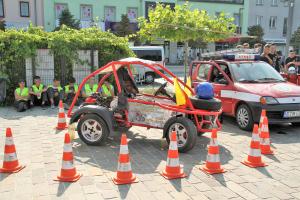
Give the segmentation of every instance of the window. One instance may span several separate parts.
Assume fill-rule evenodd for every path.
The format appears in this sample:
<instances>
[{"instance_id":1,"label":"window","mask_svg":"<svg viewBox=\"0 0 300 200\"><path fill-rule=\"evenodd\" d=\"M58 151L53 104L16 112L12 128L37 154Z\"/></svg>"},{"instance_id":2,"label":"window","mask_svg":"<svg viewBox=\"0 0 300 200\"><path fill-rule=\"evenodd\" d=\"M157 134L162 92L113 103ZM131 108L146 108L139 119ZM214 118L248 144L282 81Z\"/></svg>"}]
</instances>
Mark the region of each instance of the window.
<instances>
[{"instance_id":1,"label":"window","mask_svg":"<svg viewBox=\"0 0 300 200\"><path fill-rule=\"evenodd\" d=\"M200 66L199 69L197 78L201 80L207 80L209 72L210 68L211 70L211 65L207 64L204 64Z\"/></svg>"},{"instance_id":2,"label":"window","mask_svg":"<svg viewBox=\"0 0 300 200\"><path fill-rule=\"evenodd\" d=\"M104 16L105 20L106 21L115 22L116 20L116 7L105 7L104 10L105 18Z\"/></svg>"},{"instance_id":3,"label":"window","mask_svg":"<svg viewBox=\"0 0 300 200\"><path fill-rule=\"evenodd\" d=\"M278 0L271 0L271 6L278 6Z\"/></svg>"},{"instance_id":4,"label":"window","mask_svg":"<svg viewBox=\"0 0 300 200\"><path fill-rule=\"evenodd\" d=\"M256 5L263 5L263 0L256 0Z\"/></svg>"},{"instance_id":5,"label":"window","mask_svg":"<svg viewBox=\"0 0 300 200\"><path fill-rule=\"evenodd\" d=\"M277 17L275 16L271 16L270 19L269 24L269 28L272 29L276 29L277 21Z\"/></svg>"},{"instance_id":6,"label":"window","mask_svg":"<svg viewBox=\"0 0 300 200\"><path fill-rule=\"evenodd\" d=\"M0 0L0 17L4 17L4 9L3 0Z\"/></svg>"},{"instance_id":7,"label":"window","mask_svg":"<svg viewBox=\"0 0 300 200\"><path fill-rule=\"evenodd\" d=\"M133 50L134 54L135 53L138 58L147 60L156 61L162 61L162 51L160 50Z\"/></svg>"},{"instance_id":8,"label":"window","mask_svg":"<svg viewBox=\"0 0 300 200\"><path fill-rule=\"evenodd\" d=\"M21 1L20 4L20 16L23 17L28 17L30 16L29 9L29 2Z\"/></svg>"},{"instance_id":9,"label":"window","mask_svg":"<svg viewBox=\"0 0 300 200\"><path fill-rule=\"evenodd\" d=\"M240 14L238 13L234 13L234 17L233 15L234 19L234 24L237 26L241 25L240 24Z\"/></svg>"},{"instance_id":10,"label":"window","mask_svg":"<svg viewBox=\"0 0 300 200\"><path fill-rule=\"evenodd\" d=\"M92 6L90 5L82 5L80 6L81 14L81 19L84 20L92 20Z\"/></svg>"},{"instance_id":11,"label":"window","mask_svg":"<svg viewBox=\"0 0 300 200\"><path fill-rule=\"evenodd\" d=\"M288 18L284 18L283 29L283 36L286 36L287 32L287 28Z\"/></svg>"},{"instance_id":12,"label":"window","mask_svg":"<svg viewBox=\"0 0 300 200\"><path fill-rule=\"evenodd\" d=\"M68 9L68 8L67 4L55 4L55 15L56 19L59 19L60 15L61 15L62 11Z\"/></svg>"},{"instance_id":13,"label":"window","mask_svg":"<svg viewBox=\"0 0 300 200\"><path fill-rule=\"evenodd\" d=\"M138 12L138 8L128 8L127 11L127 15L131 23L132 22L136 22L137 20Z\"/></svg>"},{"instance_id":14,"label":"window","mask_svg":"<svg viewBox=\"0 0 300 200\"><path fill-rule=\"evenodd\" d=\"M256 19L256 25L262 25L263 16L258 16L257 14Z\"/></svg>"}]
</instances>

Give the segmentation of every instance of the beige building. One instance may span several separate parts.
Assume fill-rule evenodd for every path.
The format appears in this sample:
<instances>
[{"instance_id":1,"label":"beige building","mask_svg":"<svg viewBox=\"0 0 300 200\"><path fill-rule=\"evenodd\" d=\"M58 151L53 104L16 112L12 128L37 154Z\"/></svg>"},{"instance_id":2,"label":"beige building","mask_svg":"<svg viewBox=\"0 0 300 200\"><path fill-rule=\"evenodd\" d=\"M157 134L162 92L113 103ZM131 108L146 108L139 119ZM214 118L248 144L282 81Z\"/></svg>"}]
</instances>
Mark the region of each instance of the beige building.
<instances>
[{"instance_id":1,"label":"beige building","mask_svg":"<svg viewBox=\"0 0 300 200\"><path fill-rule=\"evenodd\" d=\"M35 25L41 26L45 25L44 24L43 4L44 0L0 0L0 19L5 20L6 26L6 28L26 28L29 26L30 22Z\"/></svg>"}]
</instances>

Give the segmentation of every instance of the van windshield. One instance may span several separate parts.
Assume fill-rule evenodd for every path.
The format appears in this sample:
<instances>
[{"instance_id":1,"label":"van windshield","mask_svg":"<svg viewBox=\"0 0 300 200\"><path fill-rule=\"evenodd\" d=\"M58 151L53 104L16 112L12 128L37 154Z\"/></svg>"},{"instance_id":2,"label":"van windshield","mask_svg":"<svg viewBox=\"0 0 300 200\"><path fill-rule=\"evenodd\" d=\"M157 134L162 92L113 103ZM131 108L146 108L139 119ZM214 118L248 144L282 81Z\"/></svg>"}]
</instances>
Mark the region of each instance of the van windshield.
<instances>
[{"instance_id":1,"label":"van windshield","mask_svg":"<svg viewBox=\"0 0 300 200\"><path fill-rule=\"evenodd\" d=\"M160 61L161 63L162 59L162 54L161 50L151 50L147 49L149 50L133 50L134 54L135 53L138 58L147 60L156 61Z\"/></svg>"},{"instance_id":2,"label":"van windshield","mask_svg":"<svg viewBox=\"0 0 300 200\"><path fill-rule=\"evenodd\" d=\"M266 63L262 62L251 62L247 63L231 63L230 65L235 81L240 82L247 82L251 83L258 82L256 83L267 82L285 82L285 81L279 73L270 65Z\"/></svg>"}]
</instances>

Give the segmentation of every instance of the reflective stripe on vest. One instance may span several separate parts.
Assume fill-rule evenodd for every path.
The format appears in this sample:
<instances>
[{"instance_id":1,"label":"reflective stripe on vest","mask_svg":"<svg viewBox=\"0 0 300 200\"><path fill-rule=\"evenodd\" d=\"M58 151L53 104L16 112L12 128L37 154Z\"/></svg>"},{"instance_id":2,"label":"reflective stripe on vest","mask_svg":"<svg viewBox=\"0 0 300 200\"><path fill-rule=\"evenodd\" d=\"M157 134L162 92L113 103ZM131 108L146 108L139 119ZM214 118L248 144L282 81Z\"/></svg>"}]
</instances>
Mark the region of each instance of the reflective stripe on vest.
<instances>
[{"instance_id":1,"label":"reflective stripe on vest","mask_svg":"<svg viewBox=\"0 0 300 200\"><path fill-rule=\"evenodd\" d=\"M108 96L111 96L111 94L106 85L104 85L106 84L102 85L103 93ZM111 85L109 85L111 89L111 92L113 90L113 86Z\"/></svg>"},{"instance_id":2,"label":"reflective stripe on vest","mask_svg":"<svg viewBox=\"0 0 300 200\"><path fill-rule=\"evenodd\" d=\"M42 84L40 84L39 89L36 85L32 85L33 92L36 93L41 93L43 89L44 85Z\"/></svg>"},{"instance_id":3,"label":"reflective stripe on vest","mask_svg":"<svg viewBox=\"0 0 300 200\"><path fill-rule=\"evenodd\" d=\"M66 85L68 86L65 86L65 92L68 93L69 93L70 87L70 85ZM78 90L78 86L79 85L75 84L74 85L75 92L79 91Z\"/></svg>"},{"instance_id":4,"label":"reflective stripe on vest","mask_svg":"<svg viewBox=\"0 0 300 200\"><path fill-rule=\"evenodd\" d=\"M60 86L57 87L57 88L59 92L64 89ZM56 89L52 86L54 85L49 85L48 88L51 88Z\"/></svg>"},{"instance_id":5,"label":"reflective stripe on vest","mask_svg":"<svg viewBox=\"0 0 300 200\"><path fill-rule=\"evenodd\" d=\"M16 93L20 96L28 96L29 95L29 91L27 87L24 87L22 91L21 92L21 88L17 88L16 91Z\"/></svg>"},{"instance_id":6,"label":"reflective stripe on vest","mask_svg":"<svg viewBox=\"0 0 300 200\"><path fill-rule=\"evenodd\" d=\"M85 84L85 92L87 96L89 96L93 93L97 92L98 85L96 84L93 85L93 89L91 89L89 84Z\"/></svg>"}]
</instances>

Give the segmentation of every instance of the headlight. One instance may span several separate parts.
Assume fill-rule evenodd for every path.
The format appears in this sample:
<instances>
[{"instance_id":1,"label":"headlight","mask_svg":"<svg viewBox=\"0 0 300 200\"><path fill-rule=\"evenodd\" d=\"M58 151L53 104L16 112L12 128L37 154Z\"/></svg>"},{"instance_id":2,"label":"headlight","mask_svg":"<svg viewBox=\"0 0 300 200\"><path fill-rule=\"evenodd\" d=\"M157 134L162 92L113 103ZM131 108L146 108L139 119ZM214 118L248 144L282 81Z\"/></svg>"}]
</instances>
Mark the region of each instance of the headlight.
<instances>
[{"instance_id":1,"label":"headlight","mask_svg":"<svg viewBox=\"0 0 300 200\"><path fill-rule=\"evenodd\" d=\"M273 97L261 97L260 100L261 104L278 104L279 102Z\"/></svg>"}]
</instances>

